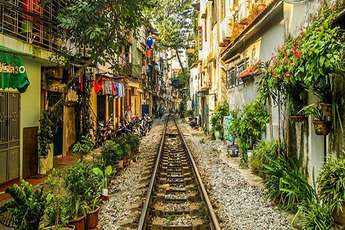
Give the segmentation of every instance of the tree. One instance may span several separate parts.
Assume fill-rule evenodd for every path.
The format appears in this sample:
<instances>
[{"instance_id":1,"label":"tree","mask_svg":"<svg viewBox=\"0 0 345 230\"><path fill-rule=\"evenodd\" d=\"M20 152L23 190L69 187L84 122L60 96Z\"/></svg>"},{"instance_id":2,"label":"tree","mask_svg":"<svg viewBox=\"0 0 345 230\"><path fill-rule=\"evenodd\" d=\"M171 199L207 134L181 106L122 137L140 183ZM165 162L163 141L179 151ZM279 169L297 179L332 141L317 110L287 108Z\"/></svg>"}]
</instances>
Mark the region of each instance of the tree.
<instances>
[{"instance_id":1,"label":"tree","mask_svg":"<svg viewBox=\"0 0 345 230\"><path fill-rule=\"evenodd\" d=\"M156 25L158 30L159 36L158 45L160 49L171 49L175 51L178 60L182 71L185 75L186 71L180 57L179 53L179 49L187 49L190 45L191 39L190 35L193 31L193 21L194 11L191 0L162 0L157 2L155 7L149 12L149 14L154 25Z\"/></svg>"},{"instance_id":2,"label":"tree","mask_svg":"<svg viewBox=\"0 0 345 230\"><path fill-rule=\"evenodd\" d=\"M124 46L129 44L129 39L137 30L142 24L144 20L143 9L149 7L151 0L64 0L64 5L58 13L57 22L58 31L57 35L63 44L61 50L53 55L53 60L65 65L72 64L79 64L78 70L74 77L67 83L61 100L52 107L50 112L55 113L59 106L63 105L68 91L80 76L84 74L85 84L83 93L79 97L80 110L83 123L82 131L86 136L91 128L91 124L89 110L89 93L91 86L90 81L85 76L87 67L94 67L98 64L110 66L115 75L123 68L119 63L119 58ZM53 0L46 0L43 4L51 4Z\"/></svg>"}]
</instances>

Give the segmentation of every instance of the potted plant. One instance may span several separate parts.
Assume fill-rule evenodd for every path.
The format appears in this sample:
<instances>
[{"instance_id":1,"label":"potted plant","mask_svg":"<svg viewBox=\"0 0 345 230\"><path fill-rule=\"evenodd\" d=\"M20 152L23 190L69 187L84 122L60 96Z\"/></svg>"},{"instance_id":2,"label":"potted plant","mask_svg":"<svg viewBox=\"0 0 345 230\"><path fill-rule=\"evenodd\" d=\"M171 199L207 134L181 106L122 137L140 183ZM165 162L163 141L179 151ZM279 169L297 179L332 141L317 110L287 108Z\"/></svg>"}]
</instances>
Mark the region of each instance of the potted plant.
<instances>
[{"instance_id":1,"label":"potted plant","mask_svg":"<svg viewBox=\"0 0 345 230\"><path fill-rule=\"evenodd\" d=\"M331 124L329 121L325 120L321 110L320 107L315 104L311 104L303 108L304 114L308 115L313 117L313 122L314 128L316 135L322 135L324 136L329 134L331 128Z\"/></svg>"},{"instance_id":2,"label":"potted plant","mask_svg":"<svg viewBox=\"0 0 345 230\"><path fill-rule=\"evenodd\" d=\"M80 158L82 162L84 158L84 157L90 153L93 149L95 145L95 144L90 135L85 135L87 136L82 136L80 142L78 142L75 144L73 146L72 150L73 154L78 155Z\"/></svg>"},{"instance_id":3,"label":"potted plant","mask_svg":"<svg viewBox=\"0 0 345 230\"><path fill-rule=\"evenodd\" d=\"M49 191L47 195L47 207L45 213L49 227L44 228L46 229L74 229L74 227L65 227L68 223L68 209L69 201L68 197L64 188L63 171L54 169L47 179L47 186Z\"/></svg>"},{"instance_id":4,"label":"potted plant","mask_svg":"<svg viewBox=\"0 0 345 230\"><path fill-rule=\"evenodd\" d=\"M102 184L102 196L107 197L108 197L108 177L110 177L113 173L113 169L111 165L109 165L103 169L99 167L96 167L92 170L94 174L101 178L102 178L103 183Z\"/></svg>"},{"instance_id":5,"label":"potted plant","mask_svg":"<svg viewBox=\"0 0 345 230\"><path fill-rule=\"evenodd\" d=\"M22 180L19 186L16 184L6 189L6 193L8 193L12 198L12 200L8 202L1 208L1 212L10 212L14 218L14 222L16 226L16 229L35 230L39 229L40 223L45 211L46 205L46 196L43 192L43 188L37 191L33 191L33 187L26 181Z\"/></svg>"},{"instance_id":6,"label":"potted plant","mask_svg":"<svg viewBox=\"0 0 345 230\"><path fill-rule=\"evenodd\" d=\"M345 225L345 159L337 160L333 159L329 159L322 169L317 180L318 184L318 191L320 198L327 206L331 207L331 210L333 213L334 220L341 225Z\"/></svg>"},{"instance_id":7,"label":"potted plant","mask_svg":"<svg viewBox=\"0 0 345 230\"><path fill-rule=\"evenodd\" d=\"M82 162L80 162L75 165L67 170L67 174L64 178L65 186L68 193L71 198L69 212L72 219L69 223L76 227L76 229L81 229L85 227L86 221L86 214L89 209L90 205L90 201L95 197L99 196L100 187L101 187L99 178L92 172L92 166Z\"/></svg>"},{"instance_id":8,"label":"potted plant","mask_svg":"<svg viewBox=\"0 0 345 230\"><path fill-rule=\"evenodd\" d=\"M70 200L69 205L68 213L70 218L69 224L75 227L75 230L85 230L86 228L86 215L88 208L87 203L84 201L80 199L75 199L75 197Z\"/></svg>"},{"instance_id":9,"label":"potted plant","mask_svg":"<svg viewBox=\"0 0 345 230\"><path fill-rule=\"evenodd\" d=\"M46 175L48 170L52 169L53 163L53 155L52 148L51 144L52 144L54 139L53 130L52 130L54 125L52 121L51 121L47 112L43 112L42 114L42 118L40 120L40 126L38 134L38 142L39 164L39 173L42 175Z\"/></svg>"}]
</instances>

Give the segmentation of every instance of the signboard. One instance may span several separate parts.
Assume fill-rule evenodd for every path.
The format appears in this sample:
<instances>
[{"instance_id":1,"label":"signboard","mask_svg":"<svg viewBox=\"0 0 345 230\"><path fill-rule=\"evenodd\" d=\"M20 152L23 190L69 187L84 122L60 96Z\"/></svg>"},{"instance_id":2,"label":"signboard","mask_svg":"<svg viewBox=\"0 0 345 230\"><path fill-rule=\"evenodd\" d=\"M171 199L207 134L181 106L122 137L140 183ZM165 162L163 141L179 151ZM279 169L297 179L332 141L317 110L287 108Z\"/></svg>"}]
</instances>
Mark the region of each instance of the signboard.
<instances>
[{"instance_id":1,"label":"signboard","mask_svg":"<svg viewBox=\"0 0 345 230\"><path fill-rule=\"evenodd\" d=\"M26 69L24 65L23 58L10 53L2 52L0 50L0 89L4 89L11 88L16 89L21 93L25 92L28 87L30 83L27 77L27 74Z\"/></svg>"},{"instance_id":2,"label":"signboard","mask_svg":"<svg viewBox=\"0 0 345 230\"><path fill-rule=\"evenodd\" d=\"M233 119L231 115L227 116L225 116L223 120L224 132L224 138L226 141L233 142L234 140L234 138L230 131L230 129Z\"/></svg>"}]
</instances>

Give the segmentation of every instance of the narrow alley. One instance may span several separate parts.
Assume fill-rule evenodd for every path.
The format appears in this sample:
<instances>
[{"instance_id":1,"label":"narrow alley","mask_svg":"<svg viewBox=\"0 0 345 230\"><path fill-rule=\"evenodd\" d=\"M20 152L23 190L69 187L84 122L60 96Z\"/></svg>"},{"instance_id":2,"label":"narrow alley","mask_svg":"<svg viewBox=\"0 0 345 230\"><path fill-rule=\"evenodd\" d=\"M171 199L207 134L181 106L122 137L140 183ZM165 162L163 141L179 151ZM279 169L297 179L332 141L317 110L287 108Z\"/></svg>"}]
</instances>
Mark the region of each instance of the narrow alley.
<instances>
[{"instance_id":1,"label":"narrow alley","mask_svg":"<svg viewBox=\"0 0 345 230\"><path fill-rule=\"evenodd\" d=\"M162 230L280 230L291 229L314 230L343 230L345 225L345 0L75 0L0 0L0 230L111 230L115 229Z\"/></svg>"}]
</instances>

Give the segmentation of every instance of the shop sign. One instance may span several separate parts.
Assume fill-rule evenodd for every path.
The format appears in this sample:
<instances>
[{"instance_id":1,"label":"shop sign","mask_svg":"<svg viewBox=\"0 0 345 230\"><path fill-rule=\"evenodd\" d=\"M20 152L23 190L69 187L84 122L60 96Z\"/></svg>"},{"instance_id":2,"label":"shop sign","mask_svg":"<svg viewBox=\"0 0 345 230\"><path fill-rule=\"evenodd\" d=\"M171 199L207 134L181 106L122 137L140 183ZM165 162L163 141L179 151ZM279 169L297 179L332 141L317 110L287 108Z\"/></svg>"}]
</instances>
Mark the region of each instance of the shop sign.
<instances>
[{"instance_id":1,"label":"shop sign","mask_svg":"<svg viewBox=\"0 0 345 230\"><path fill-rule=\"evenodd\" d=\"M25 66L22 57L12 54L4 52L0 52L0 89L4 89L11 88L16 89L21 93L25 92L28 87L30 83L27 77L27 74Z\"/></svg>"}]
</instances>

